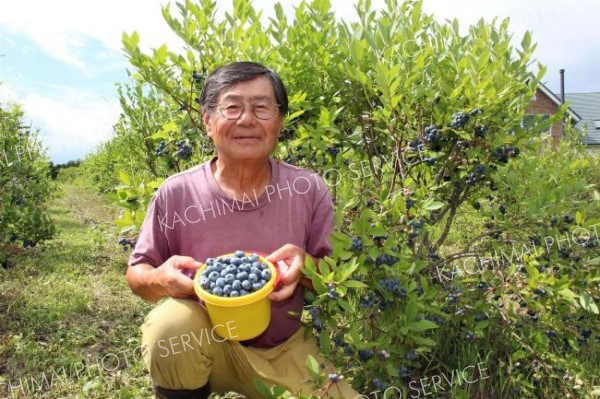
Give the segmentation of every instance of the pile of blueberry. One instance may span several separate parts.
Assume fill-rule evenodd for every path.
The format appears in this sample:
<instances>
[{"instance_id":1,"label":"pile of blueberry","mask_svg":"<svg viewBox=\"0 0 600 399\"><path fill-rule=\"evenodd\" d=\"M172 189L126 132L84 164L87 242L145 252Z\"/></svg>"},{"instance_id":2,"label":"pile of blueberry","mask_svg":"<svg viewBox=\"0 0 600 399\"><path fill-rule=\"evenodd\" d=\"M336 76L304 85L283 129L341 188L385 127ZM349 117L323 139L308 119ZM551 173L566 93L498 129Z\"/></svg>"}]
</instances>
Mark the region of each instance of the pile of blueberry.
<instances>
[{"instance_id":1,"label":"pile of blueberry","mask_svg":"<svg viewBox=\"0 0 600 399\"><path fill-rule=\"evenodd\" d=\"M123 251L125 251L129 249L129 248L134 249L136 245L137 241L136 239L124 238L124 237L119 239L118 243L122 248Z\"/></svg>"},{"instance_id":2,"label":"pile of blueberry","mask_svg":"<svg viewBox=\"0 0 600 399\"><path fill-rule=\"evenodd\" d=\"M512 158L518 156L520 152L519 148L514 147L510 146L502 146L495 149L492 154L492 157L496 158L499 162L503 163L507 163L509 158Z\"/></svg>"},{"instance_id":3,"label":"pile of blueberry","mask_svg":"<svg viewBox=\"0 0 600 399\"><path fill-rule=\"evenodd\" d=\"M489 132L489 127L486 125L479 125L475 127L475 136L480 138L484 138Z\"/></svg>"},{"instance_id":4,"label":"pile of blueberry","mask_svg":"<svg viewBox=\"0 0 600 399\"><path fill-rule=\"evenodd\" d=\"M163 140L161 140L159 144L155 150L154 153L156 156L160 156L165 154L166 152L167 143Z\"/></svg>"},{"instance_id":5,"label":"pile of blueberry","mask_svg":"<svg viewBox=\"0 0 600 399\"><path fill-rule=\"evenodd\" d=\"M178 149L175 153L175 157L182 159L189 159L192 153L192 148L186 144L185 140L181 140L175 143Z\"/></svg>"},{"instance_id":6,"label":"pile of blueberry","mask_svg":"<svg viewBox=\"0 0 600 399\"><path fill-rule=\"evenodd\" d=\"M474 171L470 173L467 177L466 184L470 186L475 184L479 181L484 178L485 174L485 170L484 166L480 165L477 165L474 169Z\"/></svg>"},{"instance_id":7,"label":"pile of blueberry","mask_svg":"<svg viewBox=\"0 0 600 399\"><path fill-rule=\"evenodd\" d=\"M452 117L452 122L451 120L450 126L455 129L459 129L464 128L469 120L470 116L470 115L466 114L463 112L456 112Z\"/></svg>"},{"instance_id":8,"label":"pile of blueberry","mask_svg":"<svg viewBox=\"0 0 600 399\"><path fill-rule=\"evenodd\" d=\"M273 276L268 265L260 260L259 256L255 254L246 254L244 251L238 250L233 255L207 259L205 268L200 277L199 284L204 290L213 295L224 297L237 297L246 295L259 290L264 287Z\"/></svg>"},{"instance_id":9,"label":"pile of blueberry","mask_svg":"<svg viewBox=\"0 0 600 399\"><path fill-rule=\"evenodd\" d=\"M424 129L425 135L425 142L428 143L432 143L437 142L440 138L440 132L436 127L435 125L430 125Z\"/></svg>"}]
</instances>

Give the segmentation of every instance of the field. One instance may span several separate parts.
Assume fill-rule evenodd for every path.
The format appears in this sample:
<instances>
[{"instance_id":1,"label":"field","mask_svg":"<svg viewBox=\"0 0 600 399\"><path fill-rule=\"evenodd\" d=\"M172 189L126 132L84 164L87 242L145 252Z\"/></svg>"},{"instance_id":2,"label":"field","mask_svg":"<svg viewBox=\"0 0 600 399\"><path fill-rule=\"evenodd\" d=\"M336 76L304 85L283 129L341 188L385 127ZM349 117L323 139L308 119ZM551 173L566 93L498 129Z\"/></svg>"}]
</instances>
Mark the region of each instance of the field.
<instances>
[{"instance_id":1,"label":"field","mask_svg":"<svg viewBox=\"0 0 600 399\"><path fill-rule=\"evenodd\" d=\"M150 306L132 294L126 284L124 274L128 254L117 245L113 221L117 216L117 209L77 180L69 179L61 182L62 194L50 203L50 213L58 228L58 235L44 245L20 251L11 257L9 269L0 269L0 312L2 323L0 329L0 397L15 398L138 398L151 397L151 382L144 372L138 345L140 333L139 328Z\"/></svg>"}]
</instances>

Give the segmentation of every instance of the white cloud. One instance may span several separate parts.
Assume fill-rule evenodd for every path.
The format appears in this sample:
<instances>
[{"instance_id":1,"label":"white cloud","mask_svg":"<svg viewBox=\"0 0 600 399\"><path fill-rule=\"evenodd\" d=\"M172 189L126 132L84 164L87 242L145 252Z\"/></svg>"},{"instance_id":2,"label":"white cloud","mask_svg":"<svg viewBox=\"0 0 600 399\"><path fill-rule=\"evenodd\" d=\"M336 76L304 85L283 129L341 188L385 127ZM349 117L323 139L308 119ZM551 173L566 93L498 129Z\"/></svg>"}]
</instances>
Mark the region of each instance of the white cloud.
<instances>
[{"instance_id":1,"label":"white cloud","mask_svg":"<svg viewBox=\"0 0 600 399\"><path fill-rule=\"evenodd\" d=\"M53 98L35 93L30 93L19 101L22 105L27 119L35 127L41 128L40 137L49 149L49 155L56 162L64 162L74 158L82 158L96 147L98 143L109 139L112 133L112 127L117 120L120 112L118 102L101 97L93 93L79 91L68 88L61 88L57 97Z\"/></svg>"},{"instance_id":2,"label":"white cloud","mask_svg":"<svg viewBox=\"0 0 600 399\"><path fill-rule=\"evenodd\" d=\"M21 35L31 38L43 52L67 64L84 69L90 60L84 59L83 49L87 40L96 40L115 53L120 52L122 31L138 30L141 34L144 46L155 47L167 41L173 43L175 36L170 31L162 17L160 6L167 0L112 0L96 1L62 0L46 1L23 0L3 2L0 18L0 31Z\"/></svg>"}]
</instances>

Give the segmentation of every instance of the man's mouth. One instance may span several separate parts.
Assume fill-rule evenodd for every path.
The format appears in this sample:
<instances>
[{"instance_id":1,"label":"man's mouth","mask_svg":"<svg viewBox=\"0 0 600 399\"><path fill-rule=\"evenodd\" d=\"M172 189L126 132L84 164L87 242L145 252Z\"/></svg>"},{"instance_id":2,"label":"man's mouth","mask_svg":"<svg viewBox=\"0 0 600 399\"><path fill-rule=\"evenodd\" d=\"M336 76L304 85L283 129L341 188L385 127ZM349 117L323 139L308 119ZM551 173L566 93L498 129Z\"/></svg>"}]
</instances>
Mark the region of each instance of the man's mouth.
<instances>
[{"instance_id":1,"label":"man's mouth","mask_svg":"<svg viewBox=\"0 0 600 399\"><path fill-rule=\"evenodd\" d=\"M257 136L256 136L234 136L233 138L236 140L257 140L261 138Z\"/></svg>"}]
</instances>

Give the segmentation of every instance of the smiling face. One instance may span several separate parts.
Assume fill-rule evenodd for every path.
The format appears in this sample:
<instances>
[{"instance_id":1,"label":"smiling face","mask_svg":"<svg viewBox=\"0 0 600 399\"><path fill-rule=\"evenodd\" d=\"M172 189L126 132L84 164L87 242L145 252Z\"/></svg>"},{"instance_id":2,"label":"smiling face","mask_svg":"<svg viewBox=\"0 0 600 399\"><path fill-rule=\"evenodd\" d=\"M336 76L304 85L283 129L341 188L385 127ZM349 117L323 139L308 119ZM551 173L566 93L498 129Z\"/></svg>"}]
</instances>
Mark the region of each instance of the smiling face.
<instances>
[{"instance_id":1,"label":"smiling face","mask_svg":"<svg viewBox=\"0 0 600 399\"><path fill-rule=\"evenodd\" d=\"M271 83L266 77L260 76L253 79L237 83L220 94L217 106L210 111L203 114L203 119L209 136L216 147L219 159L226 162L254 161L268 158L274 149L280 132L283 126L283 117L278 108L275 112L274 116L267 120L257 119L252 110L251 104L267 102L273 104L277 103ZM224 105L232 102L246 104L240 117L235 120L227 120L218 109Z\"/></svg>"}]
</instances>

